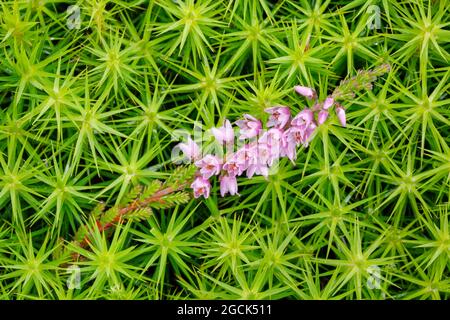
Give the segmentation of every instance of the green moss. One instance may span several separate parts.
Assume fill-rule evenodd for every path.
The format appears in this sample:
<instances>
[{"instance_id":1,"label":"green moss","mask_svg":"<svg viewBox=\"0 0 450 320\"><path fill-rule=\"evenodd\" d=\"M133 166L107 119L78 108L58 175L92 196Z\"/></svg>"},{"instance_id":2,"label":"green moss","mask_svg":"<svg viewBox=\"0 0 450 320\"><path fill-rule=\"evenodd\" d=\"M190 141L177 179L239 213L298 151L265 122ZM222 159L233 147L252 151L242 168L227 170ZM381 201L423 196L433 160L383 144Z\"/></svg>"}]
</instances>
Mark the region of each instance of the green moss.
<instances>
[{"instance_id":1,"label":"green moss","mask_svg":"<svg viewBox=\"0 0 450 320\"><path fill-rule=\"evenodd\" d=\"M245 299L450 299L450 234L449 230L450 160L450 55L450 1L290 1L241 0L133 1L7 1L0 1L0 298L81 299L178 299L182 298ZM115 224L118 210L139 198L146 199L162 188L176 188L180 181L192 178L193 171L179 171L170 158L180 132L193 133L195 123L202 122L204 130L222 125L224 118L234 121L248 113L264 120L264 109L279 104L289 106L294 113L313 105L293 92L294 85L315 87L320 100L332 94L342 79L358 76L358 70L379 69L386 64L392 66L388 73L379 77L371 90L340 91L347 116L347 127L341 127L335 114L316 133L308 148L300 149L296 163L281 159L277 173L269 178L239 179L239 196L219 197L218 182L213 187L210 199L192 199L185 189L167 196L149 208L137 208L126 222ZM76 267L80 268L80 284L68 291L67 284ZM371 27L371 5L379 6L380 28ZM67 23L79 18L66 8L77 3L80 7L79 25ZM117 226L103 232L94 219Z\"/></svg>"}]
</instances>

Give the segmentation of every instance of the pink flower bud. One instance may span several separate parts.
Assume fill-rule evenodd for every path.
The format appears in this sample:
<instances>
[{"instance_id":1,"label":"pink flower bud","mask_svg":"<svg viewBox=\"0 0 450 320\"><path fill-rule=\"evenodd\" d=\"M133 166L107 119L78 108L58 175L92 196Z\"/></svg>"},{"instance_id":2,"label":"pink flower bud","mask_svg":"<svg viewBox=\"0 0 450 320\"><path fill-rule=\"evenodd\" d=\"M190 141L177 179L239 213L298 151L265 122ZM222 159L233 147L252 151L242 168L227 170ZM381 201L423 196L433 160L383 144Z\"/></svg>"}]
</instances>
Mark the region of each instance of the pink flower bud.
<instances>
[{"instance_id":1,"label":"pink flower bud","mask_svg":"<svg viewBox=\"0 0 450 320\"><path fill-rule=\"evenodd\" d=\"M344 128L346 125L346 116L345 109L341 106L340 105L336 107L336 113L341 124Z\"/></svg>"},{"instance_id":2,"label":"pink flower bud","mask_svg":"<svg viewBox=\"0 0 450 320\"><path fill-rule=\"evenodd\" d=\"M294 89L297 93L309 99L312 99L316 97L317 96L315 91L311 88L303 86L298 86L300 85L296 86L295 85Z\"/></svg>"},{"instance_id":3,"label":"pink flower bud","mask_svg":"<svg viewBox=\"0 0 450 320\"><path fill-rule=\"evenodd\" d=\"M197 198L201 196L203 196L206 198L208 198L210 194L211 185L209 181L205 178L198 176L191 185L191 189L192 188L194 193L194 197Z\"/></svg>"},{"instance_id":4,"label":"pink flower bud","mask_svg":"<svg viewBox=\"0 0 450 320\"><path fill-rule=\"evenodd\" d=\"M286 136L286 144L282 147L281 152L281 156L285 156L289 158L294 164L297 157L297 147L296 143L294 139L289 139L287 135L291 134L290 133L289 130L285 132Z\"/></svg>"},{"instance_id":5,"label":"pink flower bud","mask_svg":"<svg viewBox=\"0 0 450 320\"><path fill-rule=\"evenodd\" d=\"M318 113L318 124L320 125L324 123L327 119L329 115L329 112L325 110L323 110Z\"/></svg>"},{"instance_id":6,"label":"pink flower bud","mask_svg":"<svg viewBox=\"0 0 450 320\"><path fill-rule=\"evenodd\" d=\"M334 103L334 99L330 97L327 97L324 102L323 107L324 110L328 110Z\"/></svg>"}]
</instances>

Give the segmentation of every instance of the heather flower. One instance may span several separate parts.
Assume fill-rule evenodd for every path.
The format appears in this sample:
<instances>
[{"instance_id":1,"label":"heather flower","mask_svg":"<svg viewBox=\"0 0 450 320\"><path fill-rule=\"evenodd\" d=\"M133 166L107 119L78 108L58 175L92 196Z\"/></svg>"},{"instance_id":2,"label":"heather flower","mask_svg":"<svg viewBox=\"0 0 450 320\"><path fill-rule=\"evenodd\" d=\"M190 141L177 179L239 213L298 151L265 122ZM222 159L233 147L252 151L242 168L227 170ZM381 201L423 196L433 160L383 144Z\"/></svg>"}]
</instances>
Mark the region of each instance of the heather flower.
<instances>
[{"instance_id":1,"label":"heather flower","mask_svg":"<svg viewBox=\"0 0 450 320\"><path fill-rule=\"evenodd\" d=\"M265 112L269 113L270 115L269 119L266 125L268 127L283 128L288 122L291 116L290 110L288 107L282 106L276 106L278 107L274 107L265 109Z\"/></svg>"},{"instance_id":2,"label":"heather flower","mask_svg":"<svg viewBox=\"0 0 450 320\"><path fill-rule=\"evenodd\" d=\"M255 149L253 146L246 144L240 149L235 153L235 159L237 163L239 163L240 168L241 168L244 172L253 161L254 163L255 153Z\"/></svg>"},{"instance_id":3,"label":"heather flower","mask_svg":"<svg viewBox=\"0 0 450 320\"><path fill-rule=\"evenodd\" d=\"M323 108L324 110L328 110L334 103L334 99L331 97L327 97L324 102L323 104Z\"/></svg>"},{"instance_id":4,"label":"heather flower","mask_svg":"<svg viewBox=\"0 0 450 320\"><path fill-rule=\"evenodd\" d=\"M345 109L340 105L339 104L336 108L336 113L341 124L344 128L346 125L346 116Z\"/></svg>"},{"instance_id":5,"label":"heather flower","mask_svg":"<svg viewBox=\"0 0 450 320\"><path fill-rule=\"evenodd\" d=\"M323 124L327 119L329 115L329 112L325 110L321 110L318 114L318 119L317 121L319 125Z\"/></svg>"},{"instance_id":6,"label":"heather flower","mask_svg":"<svg viewBox=\"0 0 450 320\"><path fill-rule=\"evenodd\" d=\"M362 89L371 90L372 88L372 83L380 76L390 70L390 64L384 64L372 70L359 70L355 76L349 79L342 80L339 86L335 88L332 94L332 97L337 100L346 100L351 99L355 97L355 92Z\"/></svg>"},{"instance_id":7,"label":"heather flower","mask_svg":"<svg viewBox=\"0 0 450 320\"><path fill-rule=\"evenodd\" d=\"M258 163L266 165L271 159L271 151L269 146L265 143L259 143L254 147L255 157L254 155L254 160L252 164L258 164Z\"/></svg>"},{"instance_id":8,"label":"heather flower","mask_svg":"<svg viewBox=\"0 0 450 320\"><path fill-rule=\"evenodd\" d=\"M223 126L218 128L211 128L211 131L215 138L219 143L224 144L224 143L229 144L234 142L234 132L232 127L230 121L226 119Z\"/></svg>"},{"instance_id":9,"label":"heather flower","mask_svg":"<svg viewBox=\"0 0 450 320\"><path fill-rule=\"evenodd\" d=\"M263 176L266 178L268 177L269 169L267 165L258 161L257 163L253 164L250 165L247 170L247 176L248 178L252 178L254 174Z\"/></svg>"},{"instance_id":10,"label":"heather flower","mask_svg":"<svg viewBox=\"0 0 450 320\"><path fill-rule=\"evenodd\" d=\"M314 114L311 109L306 108L303 110L296 116L292 119L291 124L293 126L303 126L311 124L314 120Z\"/></svg>"},{"instance_id":11,"label":"heather flower","mask_svg":"<svg viewBox=\"0 0 450 320\"><path fill-rule=\"evenodd\" d=\"M293 126L286 131L286 137L287 145L295 144L297 146L304 142L304 137L305 129L295 126Z\"/></svg>"},{"instance_id":12,"label":"heather flower","mask_svg":"<svg viewBox=\"0 0 450 320\"><path fill-rule=\"evenodd\" d=\"M178 145L179 149L183 152L184 156L191 160L196 160L200 155L200 150L197 144L189 137L186 143L179 143Z\"/></svg>"},{"instance_id":13,"label":"heather flower","mask_svg":"<svg viewBox=\"0 0 450 320\"><path fill-rule=\"evenodd\" d=\"M292 162L294 162L297 156L297 144L294 138L290 136L288 140L288 136L292 132L288 131L286 133L285 131L286 139L286 144L281 148L281 152L280 155L288 157Z\"/></svg>"},{"instance_id":14,"label":"heather flower","mask_svg":"<svg viewBox=\"0 0 450 320\"><path fill-rule=\"evenodd\" d=\"M297 93L309 99L313 99L313 98L317 97L316 92L311 88L303 86L298 86L300 85L294 87L294 88Z\"/></svg>"},{"instance_id":15,"label":"heather flower","mask_svg":"<svg viewBox=\"0 0 450 320\"><path fill-rule=\"evenodd\" d=\"M276 128L272 128L265 132L258 141L261 144L266 144L269 149L269 158L267 164L272 165L274 160L278 159L279 157L283 156L283 148L285 148L286 144L284 131Z\"/></svg>"},{"instance_id":16,"label":"heather flower","mask_svg":"<svg viewBox=\"0 0 450 320\"><path fill-rule=\"evenodd\" d=\"M237 180L235 176L224 175L219 178L220 182L220 192L222 197L224 197L226 193L230 193L230 195L234 195L236 194L240 195L237 192L238 189Z\"/></svg>"},{"instance_id":17,"label":"heather flower","mask_svg":"<svg viewBox=\"0 0 450 320\"><path fill-rule=\"evenodd\" d=\"M192 190L193 188L194 197L197 198L201 196L203 196L206 198L208 198L210 194L211 185L209 181L203 177L199 176L194 181L191 185Z\"/></svg>"},{"instance_id":18,"label":"heather flower","mask_svg":"<svg viewBox=\"0 0 450 320\"><path fill-rule=\"evenodd\" d=\"M249 165L245 162L241 161L234 155L228 160L224 163L223 168L228 174L228 175L232 176L241 175L243 172L248 166Z\"/></svg>"},{"instance_id":19,"label":"heather flower","mask_svg":"<svg viewBox=\"0 0 450 320\"><path fill-rule=\"evenodd\" d=\"M207 179L214 175L218 175L220 173L221 167L221 163L220 159L215 156L211 155L207 155L203 158L194 163L196 164L195 165L200 168L200 172L203 178Z\"/></svg>"},{"instance_id":20,"label":"heather flower","mask_svg":"<svg viewBox=\"0 0 450 320\"><path fill-rule=\"evenodd\" d=\"M286 140L288 145L293 143L294 142L297 146L301 144L306 147L308 144L310 138L316 127L315 123L311 123L307 126L293 126L286 131Z\"/></svg>"},{"instance_id":21,"label":"heather flower","mask_svg":"<svg viewBox=\"0 0 450 320\"><path fill-rule=\"evenodd\" d=\"M261 122L257 119L250 115L246 114L244 116L244 120L239 120L235 122L239 126L240 130L240 135L239 139L243 140L244 139L248 139L252 138L256 136L261 132L262 126Z\"/></svg>"},{"instance_id":22,"label":"heather flower","mask_svg":"<svg viewBox=\"0 0 450 320\"><path fill-rule=\"evenodd\" d=\"M265 143L272 147L280 145L282 145L284 141L284 131L280 129L276 128L271 128L263 133L263 135L259 138L258 142L261 143Z\"/></svg>"}]
</instances>

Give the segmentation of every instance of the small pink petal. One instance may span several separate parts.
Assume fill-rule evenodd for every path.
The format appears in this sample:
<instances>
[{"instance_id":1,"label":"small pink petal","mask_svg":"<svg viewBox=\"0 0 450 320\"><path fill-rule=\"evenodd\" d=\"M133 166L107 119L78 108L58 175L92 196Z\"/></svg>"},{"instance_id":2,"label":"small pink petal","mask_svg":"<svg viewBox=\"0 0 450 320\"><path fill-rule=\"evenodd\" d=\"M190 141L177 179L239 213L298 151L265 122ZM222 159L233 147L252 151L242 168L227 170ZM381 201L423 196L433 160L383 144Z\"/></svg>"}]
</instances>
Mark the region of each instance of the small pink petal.
<instances>
[{"instance_id":1,"label":"small pink petal","mask_svg":"<svg viewBox=\"0 0 450 320\"><path fill-rule=\"evenodd\" d=\"M297 85L299 86L295 86L294 89L297 93L303 96L304 96L309 99L314 99L312 98L316 97L316 93L313 89L309 87L301 86Z\"/></svg>"},{"instance_id":2,"label":"small pink petal","mask_svg":"<svg viewBox=\"0 0 450 320\"><path fill-rule=\"evenodd\" d=\"M319 125L323 124L327 119L329 115L329 112L325 110L323 110L319 112L318 117L318 121Z\"/></svg>"},{"instance_id":3,"label":"small pink petal","mask_svg":"<svg viewBox=\"0 0 450 320\"><path fill-rule=\"evenodd\" d=\"M328 110L334 103L334 99L330 97L327 97L324 102L323 107L324 110Z\"/></svg>"},{"instance_id":4,"label":"small pink petal","mask_svg":"<svg viewBox=\"0 0 450 320\"><path fill-rule=\"evenodd\" d=\"M342 126L345 127L346 125L346 115L345 110L342 106L338 106L336 109L336 112L339 120Z\"/></svg>"}]
</instances>

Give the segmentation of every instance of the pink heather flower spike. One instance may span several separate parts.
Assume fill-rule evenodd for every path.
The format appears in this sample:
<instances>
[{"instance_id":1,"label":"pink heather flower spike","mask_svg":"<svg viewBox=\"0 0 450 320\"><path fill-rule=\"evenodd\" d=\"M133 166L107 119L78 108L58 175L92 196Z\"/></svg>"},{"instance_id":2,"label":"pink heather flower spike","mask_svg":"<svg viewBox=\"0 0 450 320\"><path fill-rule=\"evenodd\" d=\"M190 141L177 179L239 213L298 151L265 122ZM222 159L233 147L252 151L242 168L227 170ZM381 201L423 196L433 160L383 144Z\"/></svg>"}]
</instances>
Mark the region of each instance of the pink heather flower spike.
<instances>
[{"instance_id":1,"label":"pink heather flower spike","mask_svg":"<svg viewBox=\"0 0 450 320\"><path fill-rule=\"evenodd\" d=\"M191 185L195 198L203 196L208 199L211 189L211 185L208 179L215 175L219 175L221 197L228 193L232 195L238 194L237 177L245 173L248 178L258 175L263 175L267 180L269 172L275 161L282 157L288 157L294 164L297 157L297 150L300 145L307 147L317 127L325 123L330 116L330 109L334 106L339 121L342 126L346 127L346 111L336 100L350 99L355 96L355 90L371 89L371 83L380 75L389 70L389 64L370 71L358 71L357 76L343 81L324 101L318 102L316 93L312 88L301 86L294 86L295 91L309 99L315 99L313 106L305 109L292 118L289 107L279 105L264 110L270 115L264 130L261 121L248 114L244 114L244 119L235 122L240 129L240 140L245 139L255 138L235 152L227 153L222 159L210 154L199 160L200 154L198 146L189 138L186 143L182 143L178 146L188 158L196 160L195 165L199 168L194 181ZM223 127L211 129L217 141L228 144L234 142L234 132L229 120L225 119Z\"/></svg>"},{"instance_id":2,"label":"pink heather flower spike","mask_svg":"<svg viewBox=\"0 0 450 320\"><path fill-rule=\"evenodd\" d=\"M210 194L211 186L210 182L206 179L202 177L198 176L191 185L191 187L193 190L194 196L195 198L199 198L200 196L204 196L204 198L208 198Z\"/></svg>"},{"instance_id":3,"label":"pink heather flower spike","mask_svg":"<svg viewBox=\"0 0 450 320\"><path fill-rule=\"evenodd\" d=\"M234 133L233 129L229 120L225 119L224 124L222 127L216 128L211 128L211 131L215 138L219 143L224 144L224 143L229 144L234 142Z\"/></svg>"},{"instance_id":4,"label":"pink heather flower spike","mask_svg":"<svg viewBox=\"0 0 450 320\"><path fill-rule=\"evenodd\" d=\"M201 174L203 178L208 179L212 176L214 175L218 175L220 173L221 167L221 162L219 158L215 156L208 154L200 160L196 161L195 165L200 168L200 174Z\"/></svg>"},{"instance_id":5,"label":"pink heather flower spike","mask_svg":"<svg viewBox=\"0 0 450 320\"><path fill-rule=\"evenodd\" d=\"M230 195L235 195L235 194L239 195L240 194L236 191L238 190L237 180L235 176L223 175L224 176L220 176L219 181L220 179L220 192L222 197L224 197L226 193L230 193Z\"/></svg>"},{"instance_id":6,"label":"pink heather flower spike","mask_svg":"<svg viewBox=\"0 0 450 320\"><path fill-rule=\"evenodd\" d=\"M241 134L239 138L241 140L245 139L249 139L258 135L262 129L262 126L261 121L248 114L244 114L244 120L240 120L236 121L237 126L239 126L240 130L240 134Z\"/></svg>"},{"instance_id":7,"label":"pink heather flower spike","mask_svg":"<svg viewBox=\"0 0 450 320\"><path fill-rule=\"evenodd\" d=\"M265 109L265 112L270 114L269 120L266 124L267 127L283 128L288 122L290 118L291 115L289 107L283 106L275 106L277 107L273 107Z\"/></svg>"},{"instance_id":8,"label":"pink heather flower spike","mask_svg":"<svg viewBox=\"0 0 450 320\"><path fill-rule=\"evenodd\" d=\"M312 99L316 97L317 96L315 91L311 88L310 87L300 86L298 85L294 87L294 90L299 94L309 99Z\"/></svg>"},{"instance_id":9,"label":"pink heather flower spike","mask_svg":"<svg viewBox=\"0 0 450 320\"><path fill-rule=\"evenodd\" d=\"M334 103L334 99L331 97L327 97L324 102L323 107L324 110L328 110Z\"/></svg>"},{"instance_id":10,"label":"pink heather flower spike","mask_svg":"<svg viewBox=\"0 0 450 320\"><path fill-rule=\"evenodd\" d=\"M318 124L320 125L324 123L327 119L329 115L329 112L325 110L321 110L318 114Z\"/></svg>"},{"instance_id":11,"label":"pink heather flower spike","mask_svg":"<svg viewBox=\"0 0 450 320\"><path fill-rule=\"evenodd\" d=\"M346 116L345 109L340 105L339 104L336 108L336 113L340 122L343 127L346 127Z\"/></svg>"},{"instance_id":12,"label":"pink heather flower spike","mask_svg":"<svg viewBox=\"0 0 450 320\"><path fill-rule=\"evenodd\" d=\"M191 160L197 160L200 155L200 150L197 144L189 137L186 143L179 143L178 145L179 149L183 152L184 156L190 159Z\"/></svg>"}]
</instances>

